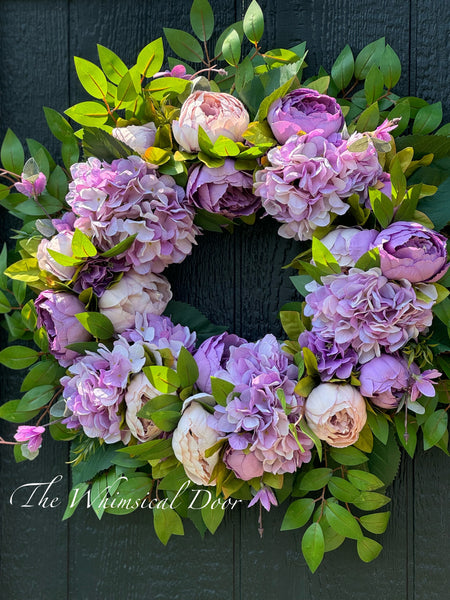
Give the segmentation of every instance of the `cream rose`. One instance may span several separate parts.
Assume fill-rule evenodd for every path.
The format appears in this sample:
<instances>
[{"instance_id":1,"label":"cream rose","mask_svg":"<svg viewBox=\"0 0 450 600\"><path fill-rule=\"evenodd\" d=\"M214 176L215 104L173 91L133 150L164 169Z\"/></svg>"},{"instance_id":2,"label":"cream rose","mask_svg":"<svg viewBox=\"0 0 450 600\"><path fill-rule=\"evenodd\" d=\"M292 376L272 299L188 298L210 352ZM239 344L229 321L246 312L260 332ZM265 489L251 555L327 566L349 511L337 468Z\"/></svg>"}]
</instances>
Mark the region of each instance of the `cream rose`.
<instances>
[{"instance_id":1,"label":"cream rose","mask_svg":"<svg viewBox=\"0 0 450 600\"><path fill-rule=\"evenodd\" d=\"M236 141L243 141L242 135L249 125L249 115L242 102L230 94L214 92L196 91L189 96L181 107L179 120L172 123L173 136L183 149L189 152L196 152L200 150L198 139L198 131L199 125L203 128L213 143L214 143L220 135Z\"/></svg>"},{"instance_id":2,"label":"cream rose","mask_svg":"<svg viewBox=\"0 0 450 600\"><path fill-rule=\"evenodd\" d=\"M75 273L76 268L72 266L62 266L53 259L48 252L49 249L70 257L73 257L72 246L73 232L64 231L56 235L50 239L42 239L38 247L36 256L40 270L49 272L61 281L67 281L71 279Z\"/></svg>"},{"instance_id":3,"label":"cream rose","mask_svg":"<svg viewBox=\"0 0 450 600\"><path fill-rule=\"evenodd\" d=\"M113 129L111 133L113 137L126 144L132 149L142 155L143 155L148 148L154 145L156 133L156 128L155 123L152 122L139 126L132 125Z\"/></svg>"},{"instance_id":4,"label":"cream rose","mask_svg":"<svg viewBox=\"0 0 450 600\"><path fill-rule=\"evenodd\" d=\"M358 440L360 432L364 426L367 418L365 400L356 388L349 385L344 385L325 383L315 388L307 398L305 406L305 415L308 425L318 437L334 447L346 447L354 443Z\"/></svg>"},{"instance_id":5,"label":"cream rose","mask_svg":"<svg viewBox=\"0 0 450 600\"><path fill-rule=\"evenodd\" d=\"M129 270L118 283L107 289L99 300L99 311L110 319L117 333L121 333L127 329L134 326L136 313L161 315L172 297L169 282L165 277L151 273L144 275L138 274L133 270Z\"/></svg>"},{"instance_id":6,"label":"cream rose","mask_svg":"<svg viewBox=\"0 0 450 600\"><path fill-rule=\"evenodd\" d=\"M138 417L137 414L141 409L145 405L153 398L162 394L149 381L144 373L141 372L134 377L129 384L125 395L126 411L125 417L127 425L133 436L141 442L145 442L155 438L162 432L151 420Z\"/></svg>"},{"instance_id":7,"label":"cream rose","mask_svg":"<svg viewBox=\"0 0 450 600\"><path fill-rule=\"evenodd\" d=\"M175 455L179 461L183 464L187 476L195 483L199 485L211 486L215 485L215 480L210 482L212 472L218 461L219 457L219 452L208 458L205 455L206 450L213 446L220 438L217 432L208 425L207 421L209 414L198 402L192 401L184 411L175 431L173 432L172 445Z\"/></svg>"}]
</instances>

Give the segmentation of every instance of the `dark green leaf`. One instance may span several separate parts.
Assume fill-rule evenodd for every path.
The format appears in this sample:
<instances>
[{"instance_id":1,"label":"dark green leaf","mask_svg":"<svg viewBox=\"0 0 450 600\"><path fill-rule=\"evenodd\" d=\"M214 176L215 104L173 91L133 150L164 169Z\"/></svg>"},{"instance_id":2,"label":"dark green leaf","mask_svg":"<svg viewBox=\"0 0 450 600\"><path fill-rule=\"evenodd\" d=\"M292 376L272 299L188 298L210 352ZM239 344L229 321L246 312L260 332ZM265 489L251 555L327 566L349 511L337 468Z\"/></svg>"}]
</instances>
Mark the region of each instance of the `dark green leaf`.
<instances>
[{"instance_id":1,"label":"dark green leaf","mask_svg":"<svg viewBox=\"0 0 450 600\"><path fill-rule=\"evenodd\" d=\"M368 105L370 105L376 101L382 96L384 87L384 79L382 74L377 66L373 64L370 69L367 75L364 85L364 89L366 100Z\"/></svg>"},{"instance_id":2,"label":"dark green leaf","mask_svg":"<svg viewBox=\"0 0 450 600\"><path fill-rule=\"evenodd\" d=\"M44 406L51 400L55 390L54 386L50 385L41 385L34 388L25 393L25 394L20 400L18 407L18 411L28 411L42 408Z\"/></svg>"},{"instance_id":3,"label":"dark green leaf","mask_svg":"<svg viewBox=\"0 0 450 600\"><path fill-rule=\"evenodd\" d=\"M43 107L44 112L47 123L49 128L53 134L59 141L64 142L68 140L72 140L74 138L74 134L73 129L66 119L59 113L55 110L51 108L47 107Z\"/></svg>"},{"instance_id":4,"label":"dark green leaf","mask_svg":"<svg viewBox=\"0 0 450 600\"><path fill-rule=\"evenodd\" d=\"M135 153L131 148L121 141L116 139L105 131L96 127L84 127L83 145L83 149L86 157L93 156L110 163L115 159L126 158Z\"/></svg>"},{"instance_id":5,"label":"dark green leaf","mask_svg":"<svg viewBox=\"0 0 450 600\"><path fill-rule=\"evenodd\" d=\"M415 118L412 131L413 135L422 135L429 134L438 127L442 120L442 102L438 102L434 104L422 107L418 112Z\"/></svg>"},{"instance_id":6,"label":"dark green leaf","mask_svg":"<svg viewBox=\"0 0 450 600\"><path fill-rule=\"evenodd\" d=\"M448 413L444 409L440 409L432 414L425 423L423 427L424 445L424 449L426 450L437 444L444 434L447 429L448 421Z\"/></svg>"},{"instance_id":7,"label":"dark green leaf","mask_svg":"<svg viewBox=\"0 0 450 600\"><path fill-rule=\"evenodd\" d=\"M166 37L170 47L175 53L183 59L196 63L203 61L203 51L198 41L190 34L181 30L169 28L163 28Z\"/></svg>"},{"instance_id":8,"label":"dark green leaf","mask_svg":"<svg viewBox=\"0 0 450 600\"><path fill-rule=\"evenodd\" d=\"M319 523L313 523L308 528L304 534L302 540L302 552L305 559L311 572L314 573L317 569L322 561L324 553L324 538L322 529Z\"/></svg>"},{"instance_id":9,"label":"dark green leaf","mask_svg":"<svg viewBox=\"0 0 450 600\"><path fill-rule=\"evenodd\" d=\"M214 30L214 15L210 3L206 0L194 0L190 12L190 20L192 29L198 38L203 41L209 40Z\"/></svg>"},{"instance_id":10,"label":"dark green leaf","mask_svg":"<svg viewBox=\"0 0 450 600\"><path fill-rule=\"evenodd\" d=\"M58 364L56 360L45 360L32 367L22 382L20 390L22 392L26 392L39 385L44 381L48 384L52 384L54 385L58 383L60 378L64 375L65 369Z\"/></svg>"},{"instance_id":11,"label":"dark green leaf","mask_svg":"<svg viewBox=\"0 0 450 600\"><path fill-rule=\"evenodd\" d=\"M0 363L11 369L18 370L25 368L33 364L37 361L38 357L37 351L27 347L18 345L11 346L0 351Z\"/></svg>"},{"instance_id":12,"label":"dark green leaf","mask_svg":"<svg viewBox=\"0 0 450 600\"><path fill-rule=\"evenodd\" d=\"M356 519L348 510L336 503L327 502L325 510L325 514L328 522L333 529L339 534L352 539L362 539L363 535L359 525Z\"/></svg>"},{"instance_id":13,"label":"dark green leaf","mask_svg":"<svg viewBox=\"0 0 450 600\"><path fill-rule=\"evenodd\" d=\"M180 382L182 388L188 387L194 385L198 378L199 372L197 364L194 358L190 352L183 346L180 351L177 363L177 372Z\"/></svg>"},{"instance_id":14,"label":"dark green leaf","mask_svg":"<svg viewBox=\"0 0 450 600\"><path fill-rule=\"evenodd\" d=\"M4 169L20 175L23 169L24 163L24 151L21 142L11 129L8 129L5 135L0 152L0 156Z\"/></svg>"},{"instance_id":15,"label":"dark green leaf","mask_svg":"<svg viewBox=\"0 0 450 600\"><path fill-rule=\"evenodd\" d=\"M385 49L385 38L383 37L369 44L361 50L356 59L355 64L355 77L359 80L365 79L370 70L373 65L379 65Z\"/></svg>"},{"instance_id":16,"label":"dark green leaf","mask_svg":"<svg viewBox=\"0 0 450 600\"><path fill-rule=\"evenodd\" d=\"M39 413L39 409L31 411L19 411L18 406L21 400L13 400L7 402L0 407L0 418L15 423L24 423L29 421L33 418Z\"/></svg>"},{"instance_id":17,"label":"dark green leaf","mask_svg":"<svg viewBox=\"0 0 450 600\"><path fill-rule=\"evenodd\" d=\"M362 464L368 461L368 457L362 452L356 448L352 446L341 448L331 448L330 453L331 457L339 464L351 466L358 465Z\"/></svg>"},{"instance_id":18,"label":"dark green leaf","mask_svg":"<svg viewBox=\"0 0 450 600\"><path fill-rule=\"evenodd\" d=\"M223 333L226 329L225 327L212 324L200 311L186 303L175 301L170 301L165 310L165 314L170 317L174 325L179 323L190 328L190 330L196 332L198 342L201 343L209 337Z\"/></svg>"},{"instance_id":19,"label":"dark green leaf","mask_svg":"<svg viewBox=\"0 0 450 600\"><path fill-rule=\"evenodd\" d=\"M290 530L299 528L303 526L307 523L311 516L315 507L314 499L308 498L302 498L291 503L288 508L284 517L281 527L282 531Z\"/></svg>"},{"instance_id":20,"label":"dark green leaf","mask_svg":"<svg viewBox=\"0 0 450 600\"><path fill-rule=\"evenodd\" d=\"M401 73L401 63L398 56L388 43L387 44L380 61L380 70L383 75L386 88L390 90L398 83Z\"/></svg>"},{"instance_id":21,"label":"dark green leaf","mask_svg":"<svg viewBox=\"0 0 450 600\"><path fill-rule=\"evenodd\" d=\"M335 84L339 90L344 90L350 82L352 78L354 70L354 59L352 51L349 45L346 45L337 58L331 69L331 75Z\"/></svg>"},{"instance_id":22,"label":"dark green leaf","mask_svg":"<svg viewBox=\"0 0 450 600\"><path fill-rule=\"evenodd\" d=\"M308 472L300 478L298 486L300 490L312 491L321 489L327 485L331 478L333 474L332 469L328 468L317 468Z\"/></svg>"}]
</instances>

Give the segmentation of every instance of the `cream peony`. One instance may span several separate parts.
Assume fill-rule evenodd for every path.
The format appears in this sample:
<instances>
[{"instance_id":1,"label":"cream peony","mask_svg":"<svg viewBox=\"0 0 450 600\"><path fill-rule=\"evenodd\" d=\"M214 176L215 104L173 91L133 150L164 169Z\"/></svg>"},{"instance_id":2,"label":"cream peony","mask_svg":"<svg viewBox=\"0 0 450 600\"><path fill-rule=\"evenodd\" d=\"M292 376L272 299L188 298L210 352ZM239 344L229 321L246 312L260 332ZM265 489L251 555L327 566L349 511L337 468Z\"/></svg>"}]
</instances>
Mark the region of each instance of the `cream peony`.
<instances>
[{"instance_id":1,"label":"cream peony","mask_svg":"<svg viewBox=\"0 0 450 600\"><path fill-rule=\"evenodd\" d=\"M364 426L367 418L365 400L356 388L349 385L344 385L324 383L314 389L307 398L305 406L305 415L308 425L318 437L334 447L346 447L354 443L358 440L360 432Z\"/></svg>"},{"instance_id":2,"label":"cream peony","mask_svg":"<svg viewBox=\"0 0 450 600\"><path fill-rule=\"evenodd\" d=\"M172 297L169 282L165 277L151 273L144 275L138 274L133 269L124 274L120 281L105 291L99 301L99 311L111 320L117 333L121 333L127 329L134 327L136 313L161 315Z\"/></svg>"},{"instance_id":3,"label":"cream peony","mask_svg":"<svg viewBox=\"0 0 450 600\"><path fill-rule=\"evenodd\" d=\"M249 125L249 115L242 102L230 94L214 92L196 91L189 96L181 107L179 120L172 123L173 134L176 140L186 152L198 152L200 148L198 140L198 129L200 125L214 143L220 135L238 142L243 140L242 135Z\"/></svg>"},{"instance_id":4,"label":"cream peony","mask_svg":"<svg viewBox=\"0 0 450 600\"><path fill-rule=\"evenodd\" d=\"M113 128L111 133L113 137L126 144L132 149L142 155L143 155L148 148L154 145L156 133L156 127L153 121L140 126L133 125L117 128Z\"/></svg>"},{"instance_id":5,"label":"cream peony","mask_svg":"<svg viewBox=\"0 0 450 600\"><path fill-rule=\"evenodd\" d=\"M205 457L205 452L217 442L220 438L219 434L207 424L209 414L198 402L192 401L185 409L175 431L173 432L172 445L175 455L179 461L183 464L187 476L195 483L199 485L211 486L215 485L215 480L210 482L211 474L219 459L219 452L208 458ZM186 406L190 399L185 404Z\"/></svg>"},{"instance_id":6,"label":"cream peony","mask_svg":"<svg viewBox=\"0 0 450 600\"><path fill-rule=\"evenodd\" d=\"M67 281L71 279L75 273L77 267L71 266L62 266L53 259L48 252L49 249L65 255L71 257L73 256L72 247L73 232L64 231L56 235L50 239L42 239L38 247L36 256L40 270L49 272L61 281Z\"/></svg>"},{"instance_id":7,"label":"cream peony","mask_svg":"<svg viewBox=\"0 0 450 600\"><path fill-rule=\"evenodd\" d=\"M162 432L151 420L138 417L137 414L145 404L151 401L151 399L162 394L149 381L144 373L140 372L134 377L129 384L125 395L126 411L125 417L127 425L133 436L141 442L145 442L155 438Z\"/></svg>"}]
</instances>

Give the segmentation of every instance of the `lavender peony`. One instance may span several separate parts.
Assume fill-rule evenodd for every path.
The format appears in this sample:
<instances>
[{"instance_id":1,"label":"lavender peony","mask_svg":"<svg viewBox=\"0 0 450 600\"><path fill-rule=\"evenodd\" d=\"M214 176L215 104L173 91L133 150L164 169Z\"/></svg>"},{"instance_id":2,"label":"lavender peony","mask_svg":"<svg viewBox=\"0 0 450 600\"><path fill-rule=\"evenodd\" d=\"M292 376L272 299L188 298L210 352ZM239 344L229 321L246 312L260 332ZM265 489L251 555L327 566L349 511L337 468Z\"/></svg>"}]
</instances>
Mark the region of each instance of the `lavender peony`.
<instances>
[{"instance_id":1,"label":"lavender peony","mask_svg":"<svg viewBox=\"0 0 450 600\"><path fill-rule=\"evenodd\" d=\"M229 94L216 92L196 91L191 94L182 105L179 120L172 123L172 129L175 139L186 152L198 152L200 148L198 141L198 129L200 125L214 144L220 135L236 141L243 141L242 135L249 125L249 116L247 110L240 100Z\"/></svg>"},{"instance_id":2,"label":"lavender peony","mask_svg":"<svg viewBox=\"0 0 450 600\"><path fill-rule=\"evenodd\" d=\"M309 426L318 437L334 447L346 447L353 444L358 440L360 432L364 426L367 418L366 407L364 399L357 389L349 385L343 385L324 383L314 389L307 398L305 406L305 417Z\"/></svg>"},{"instance_id":3,"label":"lavender peony","mask_svg":"<svg viewBox=\"0 0 450 600\"><path fill-rule=\"evenodd\" d=\"M322 137L327 138L340 131L344 125L344 118L340 107L334 98L308 88L300 88L292 91L283 97L274 101L269 108L267 120L278 142L284 144L290 136L301 133L309 133L316 130Z\"/></svg>"},{"instance_id":4,"label":"lavender peony","mask_svg":"<svg viewBox=\"0 0 450 600\"><path fill-rule=\"evenodd\" d=\"M49 346L49 350L63 367L67 367L73 363L78 353L66 348L67 345L78 342L84 342L89 340L91 336L76 318L74 315L85 311L85 306L77 297L69 293L47 290L40 293L35 301L35 305L37 314L37 326L45 328L48 336Z\"/></svg>"},{"instance_id":5,"label":"lavender peony","mask_svg":"<svg viewBox=\"0 0 450 600\"><path fill-rule=\"evenodd\" d=\"M418 223L399 221L390 225L379 234L372 244L380 249L380 264L383 275L390 279L405 279L413 283L424 282L435 282L445 275L450 265L447 260L446 237Z\"/></svg>"},{"instance_id":6,"label":"lavender peony","mask_svg":"<svg viewBox=\"0 0 450 600\"><path fill-rule=\"evenodd\" d=\"M235 169L235 162L231 159L226 159L224 165L220 167L212 168L202 165L195 166L189 176L186 191L187 199L197 207L212 213L218 213L230 218L252 214L257 211L260 206L260 199L253 194L253 178L251 174Z\"/></svg>"},{"instance_id":7,"label":"lavender peony","mask_svg":"<svg viewBox=\"0 0 450 600\"><path fill-rule=\"evenodd\" d=\"M94 294L99 298L103 295L105 291L111 284L118 273L126 272L131 268L126 263L125 257L119 258L118 257L106 258L98 255L97 257L87 258L79 269L73 286L74 292L81 293L84 289L92 288Z\"/></svg>"},{"instance_id":8,"label":"lavender peony","mask_svg":"<svg viewBox=\"0 0 450 600\"><path fill-rule=\"evenodd\" d=\"M197 382L197 387L202 391L208 393L212 393L210 377L212 376L220 378L230 357L231 348L240 346L247 341L233 334L224 333L206 339L199 347L194 356L198 366L199 372L199 376Z\"/></svg>"},{"instance_id":9,"label":"lavender peony","mask_svg":"<svg viewBox=\"0 0 450 600\"><path fill-rule=\"evenodd\" d=\"M408 391L410 380L410 375L407 361L400 357L383 354L362 365L359 379L361 383L360 391L362 395L370 399L372 403L381 408L386 409L393 409L397 407L404 394Z\"/></svg>"},{"instance_id":10,"label":"lavender peony","mask_svg":"<svg viewBox=\"0 0 450 600\"><path fill-rule=\"evenodd\" d=\"M104 292L98 303L99 311L110 319L114 326L116 332L121 333L134 325L136 313L160 315L165 309L172 296L169 283L165 277L151 273L143 276L131 269L115 284Z\"/></svg>"},{"instance_id":11,"label":"lavender peony","mask_svg":"<svg viewBox=\"0 0 450 600\"><path fill-rule=\"evenodd\" d=\"M359 229L340 226L323 237L320 241L330 250L340 267L353 267L362 255L372 248L372 244L378 233L376 230Z\"/></svg>"}]
</instances>

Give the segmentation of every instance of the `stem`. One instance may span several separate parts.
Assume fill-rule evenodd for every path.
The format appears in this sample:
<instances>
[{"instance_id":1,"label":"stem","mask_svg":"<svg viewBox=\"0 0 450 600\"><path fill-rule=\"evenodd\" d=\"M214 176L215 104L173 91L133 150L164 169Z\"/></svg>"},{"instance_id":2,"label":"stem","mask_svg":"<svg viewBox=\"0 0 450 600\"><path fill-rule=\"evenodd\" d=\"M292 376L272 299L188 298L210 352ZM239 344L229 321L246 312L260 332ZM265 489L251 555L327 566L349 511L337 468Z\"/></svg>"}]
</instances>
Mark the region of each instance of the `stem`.
<instances>
[{"instance_id":1,"label":"stem","mask_svg":"<svg viewBox=\"0 0 450 600\"><path fill-rule=\"evenodd\" d=\"M49 214L39 201L37 196L36 193L33 197L33 198L37 204L41 209L50 221L52 220L51 216Z\"/></svg>"},{"instance_id":2,"label":"stem","mask_svg":"<svg viewBox=\"0 0 450 600\"><path fill-rule=\"evenodd\" d=\"M343 94L343 99L348 99L348 95L354 90L357 85L358 85L359 81L360 80L356 79L352 86Z\"/></svg>"},{"instance_id":3,"label":"stem","mask_svg":"<svg viewBox=\"0 0 450 600\"><path fill-rule=\"evenodd\" d=\"M264 530L263 525L262 506L260 502L259 505L259 509L258 526L259 524L258 531L260 537L262 540Z\"/></svg>"},{"instance_id":4,"label":"stem","mask_svg":"<svg viewBox=\"0 0 450 600\"><path fill-rule=\"evenodd\" d=\"M2 437L0 437L0 444L11 445L17 445L21 443L19 442L13 442L4 440L4 438Z\"/></svg>"}]
</instances>

